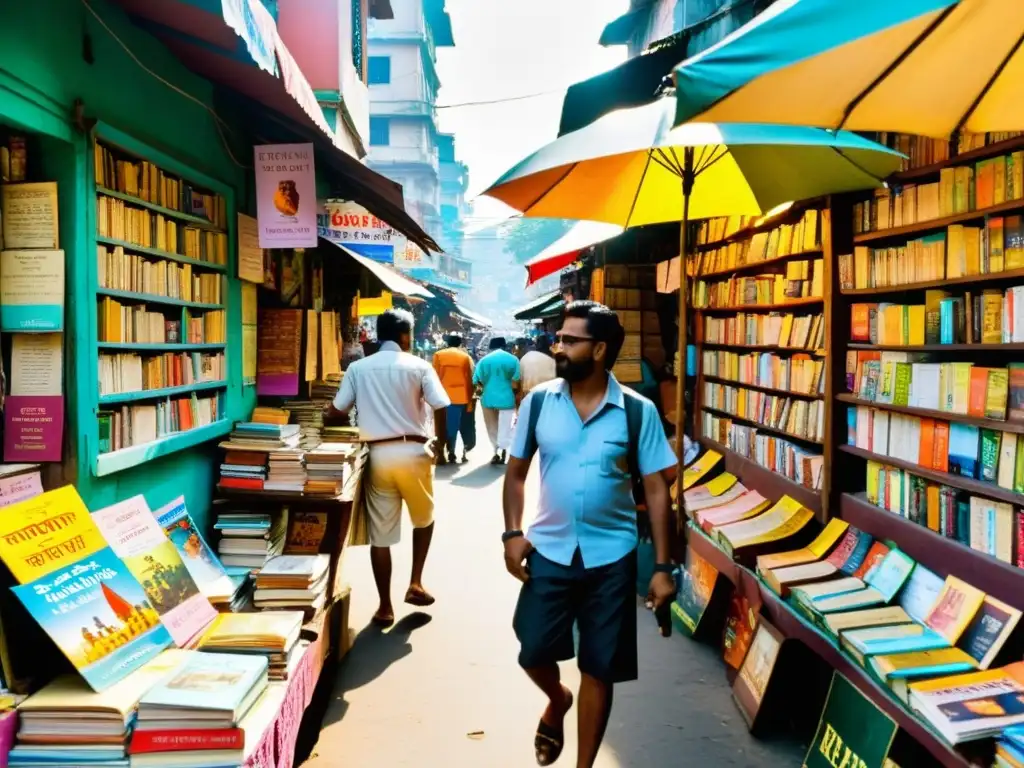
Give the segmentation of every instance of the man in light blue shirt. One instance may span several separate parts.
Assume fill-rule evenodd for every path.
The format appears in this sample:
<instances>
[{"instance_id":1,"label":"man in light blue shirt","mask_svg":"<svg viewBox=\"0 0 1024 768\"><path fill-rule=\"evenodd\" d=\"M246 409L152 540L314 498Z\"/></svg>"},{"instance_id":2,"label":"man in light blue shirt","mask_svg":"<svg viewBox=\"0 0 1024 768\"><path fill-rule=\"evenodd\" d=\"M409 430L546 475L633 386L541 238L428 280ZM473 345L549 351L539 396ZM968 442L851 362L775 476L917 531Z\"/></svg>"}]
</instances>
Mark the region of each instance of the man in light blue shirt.
<instances>
[{"instance_id":1,"label":"man in light blue shirt","mask_svg":"<svg viewBox=\"0 0 1024 768\"><path fill-rule=\"evenodd\" d=\"M580 301L569 304L554 350L559 379L538 386L522 403L504 486L505 558L507 570L524 582L513 622L521 646L519 663L550 700L534 737L538 764L549 765L559 757L564 743L563 719L573 702L572 693L561 683L557 663L574 657L573 624L579 631L578 665L581 670L578 768L593 766L610 713L613 684L637 678L636 576L637 516L633 482L641 479L658 561L649 596L659 609L675 594L670 557L670 503L667 483L661 473L677 463L654 403L620 386L610 371L623 344L624 332L614 311L594 302ZM527 536L522 531L525 480L535 450L540 451L541 489L539 513ZM635 446L630 446L629 433L639 435Z\"/></svg>"},{"instance_id":2,"label":"man in light blue shirt","mask_svg":"<svg viewBox=\"0 0 1024 768\"><path fill-rule=\"evenodd\" d=\"M494 337L490 343L491 352L479 361L474 371L473 383L482 390L480 399L487 431L495 452L491 464L503 464L512 439L512 428L516 404L516 390L520 381L520 367L519 360L506 350L506 340L501 337Z\"/></svg>"}]
</instances>

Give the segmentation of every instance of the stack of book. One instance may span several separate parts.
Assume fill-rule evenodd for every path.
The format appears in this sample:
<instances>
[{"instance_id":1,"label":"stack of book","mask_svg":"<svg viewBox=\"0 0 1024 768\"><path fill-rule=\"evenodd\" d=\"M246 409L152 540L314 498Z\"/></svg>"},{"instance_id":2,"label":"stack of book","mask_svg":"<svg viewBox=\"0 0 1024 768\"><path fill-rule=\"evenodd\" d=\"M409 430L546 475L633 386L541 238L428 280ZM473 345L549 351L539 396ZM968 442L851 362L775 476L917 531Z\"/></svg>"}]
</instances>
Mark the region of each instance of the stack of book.
<instances>
[{"instance_id":1,"label":"stack of book","mask_svg":"<svg viewBox=\"0 0 1024 768\"><path fill-rule=\"evenodd\" d=\"M269 473L263 487L266 491L281 491L302 493L305 487L307 476L304 464L304 452L300 449L280 449L269 452Z\"/></svg>"},{"instance_id":2,"label":"stack of book","mask_svg":"<svg viewBox=\"0 0 1024 768\"><path fill-rule=\"evenodd\" d=\"M307 622L324 607L326 601L330 556L325 554L312 555L281 555L273 558L267 562L256 577L254 597L255 606L260 609L291 609L304 611Z\"/></svg>"},{"instance_id":3,"label":"stack of book","mask_svg":"<svg viewBox=\"0 0 1024 768\"><path fill-rule=\"evenodd\" d=\"M268 660L262 655L219 654L188 651L178 668L142 697L138 707L137 720L129 751L133 768L169 768L186 765L190 768L215 768L243 763L245 735L237 725L268 687Z\"/></svg>"},{"instance_id":4,"label":"stack of book","mask_svg":"<svg viewBox=\"0 0 1024 768\"><path fill-rule=\"evenodd\" d=\"M287 514L283 512L277 515L245 512L220 512L213 527L220 532L222 537L218 545L221 562L226 566L240 567L256 570L260 569L268 559L282 553L287 527Z\"/></svg>"},{"instance_id":5,"label":"stack of book","mask_svg":"<svg viewBox=\"0 0 1024 768\"><path fill-rule=\"evenodd\" d=\"M299 447L304 450L311 450L317 447L321 441L321 431L323 427L323 404L310 400L290 400L285 402L285 408L291 413L291 417L299 427L300 442Z\"/></svg>"},{"instance_id":6,"label":"stack of book","mask_svg":"<svg viewBox=\"0 0 1024 768\"><path fill-rule=\"evenodd\" d=\"M321 437L323 443L331 443L354 444L360 441L359 431L357 427L345 426L329 426L323 428Z\"/></svg>"},{"instance_id":7,"label":"stack of book","mask_svg":"<svg viewBox=\"0 0 1024 768\"><path fill-rule=\"evenodd\" d=\"M307 453L305 457L305 464L307 479L305 490L307 494L314 495L336 496L340 494L351 472L356 453L355 443L337 442L325 442L316 449Z\"/></svg>"},{"instance_id":8,"label":"stack of book","mask_svg":"<svg viewBox=\"0 0 1024 768\"><path fill-rule=\"evenodd\" d=\"M224 461L221 465L219 487L224 488L243 490L263 490L268 476L267 455L259 451L247 451L229 450L226 454Z\"/></svg>"},{"instance_id":9,"label":"stack of book","mask_svg":"<svg viewBox=\"0 0 1024 768\"><path fill-rule=\"evenodd\" d=\"M229 436L229 441L222 446L229 449L267 452L282 448L297 448L299 443L299 426L290 424L270 424L254 422L238 422Z\"/></svg>"},{"instance_id":10,"label":"stack of book","mask_svg":"<svg viewBox=\"0 0 1024 768\"><path fill-rule=\"evenodd\" d=\"M269 680L286 680L288 676L289 662L304 646L299 640L304 613L293 611L269 611L241 614L221 614L208 629L199 642L199 649L208 652L265 656L269 664Z\"/></svg>"},{"instance_id":11,"label":"stack of book","mask_svg":"<svg viewBox=\"0 0 1024 768\"><path fill-rule=\"evenodd\" d=\"M171 648L105 690L96 693L80 675L65 675L58 677L21 703L18 709L19 725L16 744L11 751L7 764L13 768L45 765L102 768L107 766L121 768L127 765L127 746L137 705L146 692L175 669L188 652Z\"/></svg>"}]
</instances>

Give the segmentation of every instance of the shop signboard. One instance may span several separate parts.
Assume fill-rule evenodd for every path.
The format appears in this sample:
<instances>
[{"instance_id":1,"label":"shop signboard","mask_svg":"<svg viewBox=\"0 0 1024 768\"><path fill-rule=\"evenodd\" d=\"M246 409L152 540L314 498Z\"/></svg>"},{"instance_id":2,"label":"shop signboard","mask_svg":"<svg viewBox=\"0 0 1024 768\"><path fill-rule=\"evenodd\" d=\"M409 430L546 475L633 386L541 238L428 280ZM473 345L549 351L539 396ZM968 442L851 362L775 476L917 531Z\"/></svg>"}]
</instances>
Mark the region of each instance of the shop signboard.
<instances>
[{"instance_id":1,"label":"shop signboard","mask_svg":"<svg viewBox=\"0 0 1024 768\"><path fill-rule=\"evenodd\" d=\"M358 254L376 261L389 264L397 263L398 247L404 248L405 238L387 223L354 202L328 202L318 218L322 236L349 249Z\"/></svg>"},{"instance_id":2,"label":"shop signboard","mask_svg":"<svg viewBox=\"0 0 1024 768\"><path fill-rule=\"evenodd\" d=\"M254 147L255 157L257 200L257 217L259 228L259 247L283 249L298 248L314 248L317 244L317 211L313 144L287 144L283 145L262 145Z\"/></svg>"},{"instance_id":3,"label":"shop signboard","mask_svg":"<svg viewBox=\"0 0 1024 768\"><path fill-rule=\"evenodd\" d=\"M836 768L840 766L858 766L864 768L884 768L887 764L887 756L897 731L897 724L838 672L834 672L831 686L815 737L804 760L803 768Z\"/></svg>"}]
</instances>

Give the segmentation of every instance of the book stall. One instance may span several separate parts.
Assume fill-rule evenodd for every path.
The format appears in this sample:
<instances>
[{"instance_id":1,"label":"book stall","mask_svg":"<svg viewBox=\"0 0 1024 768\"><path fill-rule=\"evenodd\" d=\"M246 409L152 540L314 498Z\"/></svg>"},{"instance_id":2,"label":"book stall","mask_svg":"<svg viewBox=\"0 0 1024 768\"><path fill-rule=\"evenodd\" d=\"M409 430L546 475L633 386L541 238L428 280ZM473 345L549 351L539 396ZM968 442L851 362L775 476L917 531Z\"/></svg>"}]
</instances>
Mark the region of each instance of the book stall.
<instances>
[{"instance_id":1,"label":"book stall","mask_svg":"<svg viewBox=\"0 0 1024 768\"><path fill-rule=\"evenodd\" d=\"M1019 765L1024 748L1022 611L1024 607L1024 547L1022 543L1024 393L1020 323L1024 236L1024 135L962 133L951 142L883 133L875 138L907 155L904 168L881 190L799 202L766 218L709 219L694 225L688 268L697 372L692 426L703 451L684 471L686 561L680 568L673 618L682 635L719 644L739 711L756 734L797 729L811 740L806 765Z\"/></svg>"}]
</instances>

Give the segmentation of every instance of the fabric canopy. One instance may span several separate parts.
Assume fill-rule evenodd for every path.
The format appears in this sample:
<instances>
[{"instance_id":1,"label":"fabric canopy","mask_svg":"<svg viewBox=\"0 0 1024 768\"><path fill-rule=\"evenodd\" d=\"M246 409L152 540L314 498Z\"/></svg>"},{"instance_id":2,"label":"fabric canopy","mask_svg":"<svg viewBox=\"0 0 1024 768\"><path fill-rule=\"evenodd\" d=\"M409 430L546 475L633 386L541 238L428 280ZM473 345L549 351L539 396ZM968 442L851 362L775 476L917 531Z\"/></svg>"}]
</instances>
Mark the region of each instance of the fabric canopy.
<instances>
[{"instance_id":1,"label":"fabric canopy","mask_svg":"<svg viewBox=\"0 0 1024 768\"><path fill-rule=\"evenodd\" d=\"M527 270L527 287L543 278L556 272L569 265L578 258L583 250L616 237L624 231L621 226L599 222L581 221L576 224L561 238L547 247L525 265Z\"/></svg>"},{"instance_id":2,"label":"fabric canopy","mask_svg":"<svg viewBox=\"0 0 1024 768\"><path fill-rule=\"evenodd\" d=\"M514 318L518 320L530 320L550 316L551 311L557 311L565 303L560 292L556 290L550 293L544 295L534 300L517 310L513 314Z\"/></svg>"},{"instance_id":3,"label":"fabric canopy","mask_svg":"<svg viewBox=\"0 0 1024 768\"><path fill-rule=\"evenodd\" d=\"M490 328L493 324L489 319L466 308L456 303L455 308L458 315L471 324L483 328Z\"/></svg>"},{"instance_id":4,"label":"fabric canopy","mask_svg":"<svg viewBox=\"0 0 1024 768\"><path fill-rule=\"evenodd\" d=\"M648 11L645 7L629 11L606 25L602 32L599 42L602 46L626 45L640 24L646 19Z\"/></svg>"},{"instance_id":5,"label":"fabric canopy","mask_svg":"<svg viewBox=\"0 0 1024 768\"><path fill-rule=\"evenodd\" d=\"M327 243L339 250L368 271L382 283L387 290L395 294L411 297L434 298L434 294L415 282L409 279L391 267L355 253L344 246L327 239L320 237L318 242Z\"/></svg>"},{"instance_id":6,"label":"fabric canopy","mask_svg":"<svg viewBox=\"0 0 1024 768\"><path fill-rule=\"evenodd\" d=\"M316 145L318 159L343 180L352 198L425 249L437 251L442 250L405 210L402 187L363 165L354 155L354 148L347 151L339 146L337 134L328 126L313 90L280 37L272 17L258 0L225 0L216 4L224 8L219 15L182 0L116 0L133 19L154 34L190 69L206 79L244 97L284 118L297 129L295 133Z\"/></svg>"}]
</instances>

